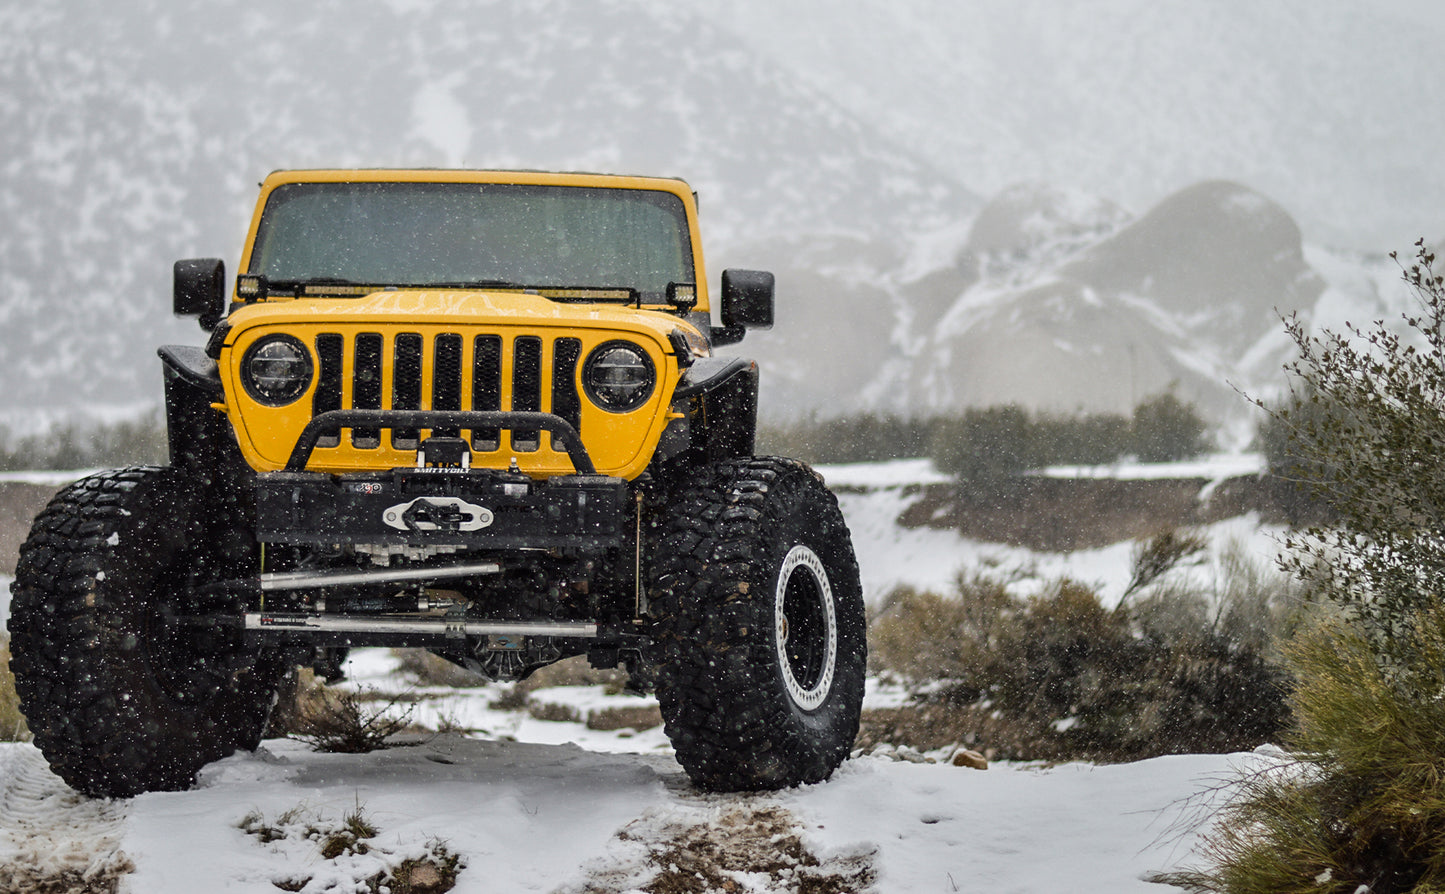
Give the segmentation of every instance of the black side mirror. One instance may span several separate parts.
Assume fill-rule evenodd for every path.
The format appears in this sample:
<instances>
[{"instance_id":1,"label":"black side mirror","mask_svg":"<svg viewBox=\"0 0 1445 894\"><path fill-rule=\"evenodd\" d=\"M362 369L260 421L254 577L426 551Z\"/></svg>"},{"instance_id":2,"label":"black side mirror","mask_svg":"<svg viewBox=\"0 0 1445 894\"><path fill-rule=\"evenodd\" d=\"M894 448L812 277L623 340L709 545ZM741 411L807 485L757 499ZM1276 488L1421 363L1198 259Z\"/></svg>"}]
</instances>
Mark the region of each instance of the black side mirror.
<instances>
[{"instance_id":1,"label":"black side mirror","mask_svg":"<svg viewBox=\"0 0 1445 894\"><path fill-rule=\"evenodd\" d=\"M715 330L714 343L734 343L742 338L743 332L746 328L770 329L774 321L774 302L775 278L771 272L729 269L723 271L720 315L723 326L721 331Z\"/></svg>"},{"instance_id":2,"label":"black side mirror","mask_svg":"<svg viewBox=\"0 0 1445 894\"><path fill-rule=\"evenodd\" d=\"M220 259L190 259L175 262L173 273L173 312L179 316L197 316L201 327L208 331L213 330L224 314L225 294L225 273L224 262Z\"/></svg>"}]
</instances>

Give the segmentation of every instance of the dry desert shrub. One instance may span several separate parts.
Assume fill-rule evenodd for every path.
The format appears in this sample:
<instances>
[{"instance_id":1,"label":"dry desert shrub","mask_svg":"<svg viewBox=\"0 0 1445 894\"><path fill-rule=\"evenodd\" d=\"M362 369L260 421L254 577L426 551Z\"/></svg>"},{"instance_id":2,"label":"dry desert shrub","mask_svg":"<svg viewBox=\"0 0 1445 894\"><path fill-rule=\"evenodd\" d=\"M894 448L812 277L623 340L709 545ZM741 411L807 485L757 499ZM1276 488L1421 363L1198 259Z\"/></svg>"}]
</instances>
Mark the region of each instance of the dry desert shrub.
<instances>
[{"instance_id":1,"label":"dry desert shrub","mask_svg":"<svg viewBox=\"0 0 1445 894\"><path fill-rule=\"evenodd\" d=\"M1279 663L1277 642L1297 597L1280 575L1267 575L1237 555L1225 555L1225 583L1209 594L1176 582L1160 566L1160 556L1185 557L1187 539L1171 533L1137 549L1136 587L1128 600L1107 608L1092 589L1072 580L1056 580L1031 596L1014 595L1007 579L983 575L961 578L951 596L905 591L897 593L871 625L870 650L874 671L904 680L919 706L864 719L864 738L915 732L923 741L892 741L917 747L941 747L948 723L958 723L953 742L977 745L1006 758L1128 760L1170 753L1221 752L1252 748L1277 736L1288 716L1285 699L1287 679Z\"/></svg>"},{"instance_id":2,"label":"dry desert shrub","mask_svg":"<svg viewBox=\"0 0 1445 894\"><path fill-rule=\"evenodd\" d=\"M16 693L14 677L9 668L10 655L8 635L0 631L0 741L28 741L30 736L25 720L20 710L18 697Z\"/></svg>"}]
</instances>

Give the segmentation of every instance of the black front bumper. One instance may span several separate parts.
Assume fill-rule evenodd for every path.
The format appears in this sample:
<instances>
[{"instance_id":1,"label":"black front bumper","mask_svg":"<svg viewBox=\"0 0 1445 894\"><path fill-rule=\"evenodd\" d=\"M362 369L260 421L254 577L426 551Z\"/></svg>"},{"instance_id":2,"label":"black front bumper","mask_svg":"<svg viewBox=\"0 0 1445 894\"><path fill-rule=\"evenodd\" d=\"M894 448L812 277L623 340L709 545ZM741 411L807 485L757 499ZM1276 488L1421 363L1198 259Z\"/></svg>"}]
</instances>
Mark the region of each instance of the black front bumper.
<instances>
[{"instance_id":1,"label":"black front bumper","mask_svg":"<svg viewBox=\"0 0 1445 894\"><path fill-rule=\"evenodd\" d=\"M632 508L628 483L623 479L593 475L558 476L539 481L520 474L494 469L405 469L339 476L312 472L276 472L259 474L256 480L257 536L261 542L321 545L369 545L502 550L534 549L593 553L630 543Z\"/></svg>"},{"instance_id":2,"label":"black front bumper","mask_svg":"<svg viewBox=\"0 0 1445 894\"><path fill-rule=\"evenodd\" d=\"M337 546L365 544L385 547L596 552L626 544L633 512L627 481L598 474L574 426L550 413L509 412L389 410L337 410L316 415L303 431L284 471L259 474L256 479L257 537L261 542ZM356 428L452 430L449 436L422 440L421 458L430 444L445 444L448 456L446 466L339 475L304 471L320 438ZM470 447L458 432L486 428L548 430L571 458L576 474L533 480L520 472L470 467Z\"/></svg>"}]
</instances>

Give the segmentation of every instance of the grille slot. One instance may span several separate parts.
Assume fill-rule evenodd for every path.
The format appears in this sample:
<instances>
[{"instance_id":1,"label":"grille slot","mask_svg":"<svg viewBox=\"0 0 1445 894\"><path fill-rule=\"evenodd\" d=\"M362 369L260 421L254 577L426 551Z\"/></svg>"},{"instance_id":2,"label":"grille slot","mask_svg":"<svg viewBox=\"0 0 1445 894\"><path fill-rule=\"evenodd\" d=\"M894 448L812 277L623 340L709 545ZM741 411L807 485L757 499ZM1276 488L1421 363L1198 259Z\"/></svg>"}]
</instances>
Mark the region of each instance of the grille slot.
<instances>
[{"instance_id":1,"label":"grille slot","mask_svg":"<svg viewBox=\"0 0 1445 894\"><path fill-rule=\"evenodd\" d=\"M474 341L472 409L480 411L497 411L501 409L502 339L495 335L478 335ZM472 448L480 452L490 452L500 449L500 431L494 428L476 430L472 434Z\"/></svg>"},{"instance_id":2,"label":"grille slot","mask_svg":"<svg viewBox=\"0 0 1445 894\"><path fill-rule=\"evenodd\" d=\"M355 343L353 375L353 407L357 409L382 409L382 353L383 339L380 334L367 333L358 336ZM373 449L380 446L380 430L373 428L352 430L352 445L361 449Z\"/></svg>"},{"instance_id":3,"label":"grille slot","mask_svg":"<svg viewBox=\"0 0 1445 894\"><path fill-rule=\"evenodd\" d=\"M552 412L568 422L579 431L581 426L581 403L577 385L577 368L581 358L581 340L573 338L558 338L553 344L552 381ZM554 439L553 449L566 450L565 444Z\"/></svg>"},{"instance_id":4,"label":"grille slot","mask_svg":"<svg viewBox=\"0 0 1445 894\"><path fill-rule=\"evenodd\" d=\"M315 340L319 363L318 381L313 398L313 416L342 408L342 355L344 344L342 336L334 334L322 334ZM317 447L337 447L341 441L337 434L320 438Z\"/></svg>"},{"instance_id":5,"label":"grille slot","mask_svg":"<svg viewBox=\"0 0 1445 894\"><path fill-rule=\"evenodd\" d=\"M580 338L560 338L549 343L534 335L517 336L508 344L501 335L444 333L429 338L417 333L400 333L389 340L381 334L361 332L350 339L334 332L317 335L318 378L313 398L313 415L340 409L454 410L552 412L580 431L582 406L577 377L583 351ZM382 448L384 436L379 428L357 428L350 431L349 446L363 451ZM503 445L499 428L470 431L471 448L478 453L497 452ZM519 429L511 432L510 448L517 453L541 450L541 432L536 429ZM391 429L390 447L405 451L418 449L421 432L416 429ZM317 448L341 446L341 439L332 435L318 442ZM386 351L391 350L391 380L385 380ZM463 433L454 429L437 429L434 434L455 437ZM566 445L559 441L550 445L554 451L566 451Z\"/></svg>"},{"instance_id":6,"label":"grille slot","mask_svg":"<svg viewBox=\"0 0 1445 894\"><path fill-rule=\"evenodd\" d=\"M434 347L433 385L432 390L432 409L452 411L461 409L462 384L462 338L455 334L445 334L435 338ZM435 434L456 438L461 433L455 429L437 429Z\"/></svg>"},{"instance_id":7,"label":"grille slot","mask_svg":"<svg viewBox=\"0 0 1445 894\"><path fill-rule=\"evenodd\" d=\"M422 377L422 338L418 333L404 333L396 336L393 363L393 381L392 409L421 409ZM392 429L392 444L395 449L414 450L419 446L419 429Z\"/></svg>"},{"instance_id":8,"label":"grille slot","mask_svg":"<svg viewBox=\"0 0 1445 894\"><path fill-rule=\"evenodd\" d=\"M512 411L541 412L542 373L541 340L534 336L522 336L515 339L514 346ZM534 452L540 447L540 432L536 429L517 429L512 431L512 448L519 452Z\"/></svg>"}]
</instances>

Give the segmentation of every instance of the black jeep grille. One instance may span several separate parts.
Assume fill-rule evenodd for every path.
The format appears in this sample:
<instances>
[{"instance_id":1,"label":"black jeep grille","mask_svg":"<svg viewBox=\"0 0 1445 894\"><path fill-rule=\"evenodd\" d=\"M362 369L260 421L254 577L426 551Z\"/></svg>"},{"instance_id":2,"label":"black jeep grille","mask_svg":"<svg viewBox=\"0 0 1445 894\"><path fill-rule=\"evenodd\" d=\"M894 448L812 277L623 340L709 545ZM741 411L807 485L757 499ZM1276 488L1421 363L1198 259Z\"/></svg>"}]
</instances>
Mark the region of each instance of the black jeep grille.
<instances>
[{"instance_id":1,"label":"black jeep grille","mask_svg":"<svg viewBox=\"0 0 1445 894\"><path fill-rule=\"evenodd\" d=\"M336 333L322 333L315 338L319 367L312 414L341 409L455 410L552 412L580 430L582 409L575 378L583 347L579 338L560 338L548 342L535 334L512 337L509 352L501 334L442 333L428 340L419 333L399 333L389 339L378 333L361 333L352 338ZM473 449L482 453L501 449L500 430L493 428L469 432ZM540 433L535 429L518 429L511 433L511 449L519 453L540 449ZM351 431L351 446L358 449L379 449L382 445L382 430L357 428ZM417 449L421 433L415 429L392 429L389 434L393 449ZM334 436L319 441L317 447L340 447L340 437ZM544 370L550 362L551 393L544 393ZM502 406L506 383L510 385L510 407ZM389 388L383 376L389 354L391 374ZM456 436L461 432L437 430L436 434ZM348 407L346 380L351 382ZM511 369L503 369L509 356Z\"/></svg>"}]
</instances>

